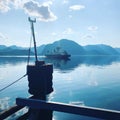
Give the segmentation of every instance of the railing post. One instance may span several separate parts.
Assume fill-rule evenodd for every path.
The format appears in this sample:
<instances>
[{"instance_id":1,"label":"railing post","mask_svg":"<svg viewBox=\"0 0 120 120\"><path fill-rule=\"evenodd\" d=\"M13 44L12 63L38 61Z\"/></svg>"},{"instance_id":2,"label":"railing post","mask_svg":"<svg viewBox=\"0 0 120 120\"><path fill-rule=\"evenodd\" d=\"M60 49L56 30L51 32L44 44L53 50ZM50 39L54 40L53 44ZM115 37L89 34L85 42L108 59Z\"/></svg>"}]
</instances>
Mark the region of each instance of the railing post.
<instances>
[{"instance_id":1,"label":"railing post","mask_svg":"<svg viewBox=\"0 0 120 120\"><path fill-rule=\"evenodd\" d=\"M34 96L33 98L35 99L46 100L46 95L51 93L53 91L52 82L52 81L53 65L49 64L45 64L45 62L43 61L36 61L35 65L28 65L27 68L28 81L29 83L28 82L29 89L29 93L33 95ZM42 110L38 110L30 108L29 110L30 116L29 114L30 119L35 119L35 120L39 119L37 120L41 119L40 117L44 115L45 118L47 116L45 115L47 111L40 109ZM51 110L50 112L52 113Z\"/></svg>"}]
</instances>

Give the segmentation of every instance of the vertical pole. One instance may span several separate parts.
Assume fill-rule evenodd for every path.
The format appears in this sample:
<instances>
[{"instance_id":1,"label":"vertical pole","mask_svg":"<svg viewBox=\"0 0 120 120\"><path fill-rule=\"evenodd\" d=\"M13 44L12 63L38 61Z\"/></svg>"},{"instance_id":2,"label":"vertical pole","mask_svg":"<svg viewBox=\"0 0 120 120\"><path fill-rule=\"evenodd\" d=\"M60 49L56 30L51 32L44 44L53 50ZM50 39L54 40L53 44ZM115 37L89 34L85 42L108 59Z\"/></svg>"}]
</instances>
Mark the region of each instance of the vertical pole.
<instances>
[{"instance_id":1,"label":"vertical pole","mask_svg":"<svg viewBox=\"0 0 120 120\"><path fill-rule=\"evenodd\" d=\"M36 21L36 19L33 20L29 17L28 19L30 23L31 27L31 32L34 44L35 57L36 61L35 60L35 65L27 65L27 72L29 84L28 83L29 89L30 90L28 90L30 94L34 95L34 98L32 99L39 99L46 100L46 95L51 93L53 91L52 84L52 77L53 69L53 65L49 64L45 64L45 62L43 61L38 61L37 54L36 44L35 37L34 28L34 24ZM47 113L46 110L38 110L30 108L29 111L29 119L33 120L33 119L37 120L42 118L43 115L44 119L45 120L49 120L46 117L47 117L49 113L49 116L52 116L52 111L48 110L47 109ZM50 120L53 120L51 119L53 118L49 119Z\"/></svg>"},{"instance_id":2,"label":"vertical pole","mask_svg":"<svg viewBox=\"0 0 120 120\"><path fill-rule=\"evenodd\" d=\"M37 54L36 44L35 37L34 28L34 24L32 24L36 22L36 18L35 20L31 20L30 17L28 19L31 24L31 31L33 38L34 45L35 57L36 61L38 61Z\"/></svg>"}]
</instances>

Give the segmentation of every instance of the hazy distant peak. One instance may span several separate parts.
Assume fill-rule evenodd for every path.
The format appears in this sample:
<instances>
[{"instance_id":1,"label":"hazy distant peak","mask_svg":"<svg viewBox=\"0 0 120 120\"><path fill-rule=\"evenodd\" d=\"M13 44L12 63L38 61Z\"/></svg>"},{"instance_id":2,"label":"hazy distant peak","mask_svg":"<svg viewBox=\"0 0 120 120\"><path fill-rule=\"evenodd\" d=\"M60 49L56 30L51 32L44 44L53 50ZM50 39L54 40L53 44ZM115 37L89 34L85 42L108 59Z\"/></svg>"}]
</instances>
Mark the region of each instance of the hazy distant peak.
<instances>
[{"instance_id":1,"label":"hazy distant peak","mask_svg":"<svg viewBox=\"0 0 120 120\"><path fill-rule=\"evenodd\" d=\"M5 49L7 47L4 45L0 45L0 49Z\"/></svg>"},{"instance_id":2,"label":"hazy distant peak","mask_svg":"<svg viewBox=\"0 0 120 120\"><path fill-rule=\"evenodd\" d=\"M43 45L37 47L38 55L45 55L48 51L50 52L54 51L57 47L59 47L63 50L68 51L66 52L72 55L119 55L120 53L120 48L114 48L108 45L102 44L90 45L82 46L75 42L75 41L67 39L61 39L59 40L49 44ZM23 56L23 51L24 49L27 55L28 48L21 47L14 45L8 47L4 45L0 45L0 54L3 55L6 51L7 56L9 53L12 54L16 54L15 52L17 51L18 54L22 54ZM32 50L30 51L34 52L34 50L35 49L31 48ZM9 52L11 51L11 53Z\"/></svg>"}]
</instances>

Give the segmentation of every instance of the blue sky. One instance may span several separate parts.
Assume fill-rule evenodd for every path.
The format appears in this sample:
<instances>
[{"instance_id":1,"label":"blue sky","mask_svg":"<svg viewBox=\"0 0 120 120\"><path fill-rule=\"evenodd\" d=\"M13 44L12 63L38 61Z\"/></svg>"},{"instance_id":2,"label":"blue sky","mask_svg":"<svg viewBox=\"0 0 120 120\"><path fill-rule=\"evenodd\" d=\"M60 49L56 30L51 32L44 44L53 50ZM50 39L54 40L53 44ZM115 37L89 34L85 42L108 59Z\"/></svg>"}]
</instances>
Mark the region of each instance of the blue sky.
<instances>
[{"instance_id":1,"label":"blue sky","mask_svg":"<svg viewBox=\"0 0 120 120\"><path fill-rule=\"evenodd\" d=\"M96 44L105 44L110 45L114 47L120 47L120 0L0 0L0 44L9 46L10 45L14 45L23 46L25 47L29 46L29 42L31 37L30 27L30 23L28 21L28 17L30 16L37 19L37 21L34 26L35 26L35 30L37 46L44 44L51 43L55 41L63 38L73 40L81 45Z\"/></svg>"}]
</instances>

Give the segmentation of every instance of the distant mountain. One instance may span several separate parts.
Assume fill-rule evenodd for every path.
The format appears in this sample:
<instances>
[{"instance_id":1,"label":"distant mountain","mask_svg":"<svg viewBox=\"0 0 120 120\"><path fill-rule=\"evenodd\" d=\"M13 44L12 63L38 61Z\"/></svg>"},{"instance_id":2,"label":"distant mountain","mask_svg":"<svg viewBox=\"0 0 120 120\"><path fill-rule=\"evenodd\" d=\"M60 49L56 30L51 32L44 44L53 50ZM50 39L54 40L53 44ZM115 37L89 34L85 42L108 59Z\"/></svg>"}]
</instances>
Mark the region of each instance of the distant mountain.
<instances>
[{"instance_id":1,"label":"distant mountain","mask_svg":"<svg viewBox=\"0 0 120 120\"><path fill-rule=\"evenodd\" d=\"M120 53L120 48L115 48L116 51Z\"/></svg>"},{"instance_id":2,"label":"distant mountain","mask_svg":"<svg viewBox=\"0 0 120 120\"><path fill-rule=\"evenodd\" d=\"M7 47L4 45L0 45L0 50L5 49Z\"/></svg>"},{"instance_id":3,"label":"distant mountain","mask_svg":"<svg viewBox=\"0 0 120 120\"><path fill-rule=\"evenodd\" d=\"M114 48L110 46L102 44L92 45L82 46L75 42L71 40L66 39L62 39L57 41L56 41L50 44L42 45L37 47L37 51L38 55L45 55L48 51L50 52L54 51L57 47L61 47L61 48L69 53L69 54L74 55L120 55L120 48ZM0 55L28 55L28 48L21 47L13 45L8 47L9 46L1 45L0 46ZM34 48L31 48L31 55L35 54L34 53Z\"/></svg>"},{"instance_id":4,"label":"distant mountain","mask_svg":"<svg viewBox=\"0 0 120 120\"><path fill-rule=\"evenodd\" d=\"M42 45L38 47L37 46L38 55L42 55L43 50L44 50L46 45ZM33 50L33 52L34 52L34 51Z\"/></svg>"},{"instance_id":5,"label":"distant mountain","mask_svg":"<svg viewBox=\"0 0 120 120\"><path fill-rule=\"evenodd\" d=\"M102 44L92 45L82 46L71 40L63 39L60 40L52 43L53 44L48 44L44 46L43 51L40 53L44 55L45 54L49 51L51 52L52 50L53 52L55 48L59 46L64 50L66 50L69 54L74 55L119 55L120 53L114 48L110 46Z\"/></svg>"},{"instance_id":6,"label":"distant mountain","mask_svg":"<svg viewBox=\"0 0 120 120\"><path fill-rule=\"evenodd\" d=\"M99 44L95 45L88 45L83 47L86 51L88 55L118 55L119 54L118 51L110 46L102 44Z\"/></svg>"},{"instance_id":7,"label":"distant mountain","mask_svg":"<svg viewBox=\"0 0 120 120\"><path fill-rule=\"evenodd\" d=\"M16 55L28 55L28 49L26 48L15 46L15 45L7 47L8 46L0 45L0 55L13 55L11 56ZM33 54L33 52L30 53Z\"/></svg>"},{"instance_id":8,"label":"distant mountain","mask_svg":"<svg viewBox=\"0 0 120 120\"><path fill-rule=\"evenodd\" d=\"M10 46L7 48L14 49L20 49L18 50L28 49L26 48L14 45Z\"/></svg>"},{"instance_id":9,"label":"distant mountain","mask_svg":"<svg viewBox=\"0 0 120 120\"><path fill-rule=\"evenodd\" d=\"M64 51L65 49L69 54L76 55L84 55L86 52L83 47L78 44L75 42L71 40L63 39L60 40L55 42L51 44L47 44L44 48L42 52L43 55L47 53L49 50L50 52L55 51L53 50L57 47L61 47Z\"/></svg>"}]
</instances>

